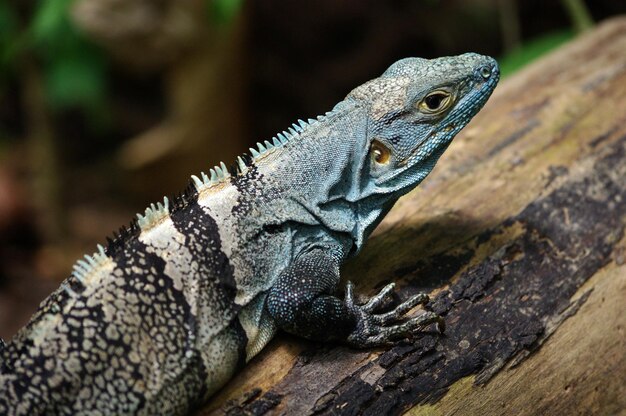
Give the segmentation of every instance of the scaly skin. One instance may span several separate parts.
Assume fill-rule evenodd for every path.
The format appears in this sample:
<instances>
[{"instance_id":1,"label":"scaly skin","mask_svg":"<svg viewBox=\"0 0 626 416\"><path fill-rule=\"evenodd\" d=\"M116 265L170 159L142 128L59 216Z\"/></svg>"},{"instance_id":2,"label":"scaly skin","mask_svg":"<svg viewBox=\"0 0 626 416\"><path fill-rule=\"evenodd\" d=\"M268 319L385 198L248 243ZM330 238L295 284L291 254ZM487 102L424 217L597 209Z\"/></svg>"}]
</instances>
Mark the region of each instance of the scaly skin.
<instances>
[{"instance_id":1,"label":"scaly skin","mask_svg":"<svg viewBox=\"0 0 626 416\"><path fill-rule=\"evenodd\" d=\"M409 335L436 321L443 328L442 319L429 312L398 322L412 307L429 301L423 293L410 298L388 313L376 313L393 289L391 284L363 305L355 304L352 285L347 286L345 298L336 297L342 262L358 253L368 236L401 195L416 187L426 176L453 138L482 107L498 82L498 67L493 59L474 54L430 60L409 58L396 62L382 76L355 89L328 114L297 125L251 151L251 156L238 159L238 172L229 173L223 165L193 179L191 188L170 206L168 199L147 209L127 231L93 255L78 261L71 276L44 301L29 323L4 347L0 342L0 415L62 414L184 414L214 393L248 360L262 349L279 328L315 340L338 340L356 347L377 346Z\"/></svg>"}]
</instances>

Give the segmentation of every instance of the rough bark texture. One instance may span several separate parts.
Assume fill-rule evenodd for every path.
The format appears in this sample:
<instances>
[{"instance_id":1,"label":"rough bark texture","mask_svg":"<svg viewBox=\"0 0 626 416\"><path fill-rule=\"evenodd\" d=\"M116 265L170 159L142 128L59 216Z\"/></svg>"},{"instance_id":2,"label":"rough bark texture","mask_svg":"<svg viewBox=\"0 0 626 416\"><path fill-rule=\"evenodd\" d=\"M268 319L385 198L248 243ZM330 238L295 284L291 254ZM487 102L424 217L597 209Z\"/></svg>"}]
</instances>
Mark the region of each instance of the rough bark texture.
<instances>
[{"instance_id":1,"label":"rough bark texture","mask_svg":"<svg viewBox=\"0 0 626 416\"><path fill-rule=\"evenodd\" d=\"M429 332L385 350L361 351L339 346L318 345L281 334L198 414L314 414L371 415L394 414L519 414L616 414L626 412L626 236L626 18L609 21L501 83L486 107L456 140L430 177L415 191L399 202L356 260L346 267L343 276L356 282L359 293L370 294L389 281L397 281L401 299L419 291L432 292L434 310L444 315L448 326L444 336Z\"/></svg>"}]
</instances>

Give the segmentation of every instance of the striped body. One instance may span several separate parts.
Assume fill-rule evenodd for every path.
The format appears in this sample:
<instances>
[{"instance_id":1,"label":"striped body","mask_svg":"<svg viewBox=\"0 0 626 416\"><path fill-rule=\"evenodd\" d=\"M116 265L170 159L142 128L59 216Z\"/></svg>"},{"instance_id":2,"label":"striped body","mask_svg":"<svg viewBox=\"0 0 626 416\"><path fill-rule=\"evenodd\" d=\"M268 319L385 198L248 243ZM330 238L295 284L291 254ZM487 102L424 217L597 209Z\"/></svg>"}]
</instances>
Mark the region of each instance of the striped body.
<instances>
[{"instance_id":1,"label":"striped body","mask_svg":"<svg viewBox=\"0 0 626 416\"><path fill-rule=\"evenodd\" d=\"M137 228L110 245L104 257L93 266L88 264L79 282L75 274L47 299L28 325L8 345L3 358L12 368L9 375L0 375L0 385L7 393L7 402L21 402L25 406L15 414L63 413L62 409L71 409L70 413L95 407L105 414L182 414L217 390L271 339L276 330L263 308L266 292L297 250L309 240L334 242L327 230L314 227L316 220L305 208L284 206L293 188L272 179L288 173L309 182L319 167L314 163L293 165L306 168L282 168L288 155L290 160L298 157L285 151L291 142L263 153L262 161L244 166L237 176L221 171L222 178L198 185L172 210L165 203L151 208L139 219ZM329 146L336 136L328 133L320 144ZM329 128L316 121L309 131ZM302 222L311 223L310 230L293 226ZM34 362L34 356L44 360L42 367Z\"/></svg>"},{"instance_id":2,"label":"striped body","mask_svg":"<svg viewBox=\"0 0 626 416\"><path fill-rule=\"evenodd\" d=\"M238 158L236 172L229 173L223 164L192 179L192 187L170 205L168 199L147 209L127 231L93 255L78 261L72 275L44 301L29 323L4 348L0 342L0 414L19 415L54 414L185 414L208 398L231 378L235 371L263 348L279 328L311 339L344 341L358 348L381 345L435 322L442 324L441 318L430 312L399 325L392 324L414 306L429 301L423 294L410 298L394 310L377 316L375 311L392 289L390 285L365 305L356 305L349 286L345 299L337 297L340 267L345 259L358 253L367 238L398 198L422 182L455 135L483 105L497 84L497 64L492 59L473 54L429 60L408 58L393 65L382 76L355 89L329 113L307 122L301 121L271 140L257 145L246 158Z\"/></svg>"},{"instance_id":3,"label":"striped body","mask_svg":"<svg viewBox=\"0 0 626 416\"><path fill-rule=\"evenodd\" d=\"M4 358L12 365L12 374L4 376L4 400L24 404L15 414L74 413L81 410L97 408L104 414L135 414L140 408L144 414L180 414L228 380L234 371L245 362L246 334L237 318L240 308L234 302L237 291L232 267L222 249L219 232L214 220L197 203L162 219L114 251L89 272L83 286L73 278L69 279L70 290L58 290L45 303L29 325L7 347Z\"/></svg>"}]
</instances>

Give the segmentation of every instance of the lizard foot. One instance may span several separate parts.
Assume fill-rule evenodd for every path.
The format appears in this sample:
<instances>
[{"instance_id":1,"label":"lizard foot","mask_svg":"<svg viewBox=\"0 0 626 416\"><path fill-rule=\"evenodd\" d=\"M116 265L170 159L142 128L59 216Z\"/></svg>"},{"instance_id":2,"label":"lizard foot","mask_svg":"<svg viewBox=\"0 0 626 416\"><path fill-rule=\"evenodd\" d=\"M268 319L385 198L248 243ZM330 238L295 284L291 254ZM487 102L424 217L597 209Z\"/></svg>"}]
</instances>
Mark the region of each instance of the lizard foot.
<instances>
[{"instance_id":1,"label":"lizard foot","mask_svg":"<svg viewBox=\"0 0 626 416\"><path fill-rule=\"evenodd\" d=\"M416 294L396 307L391 311L379 314L374 313L385 301L393 291L395 283L387 284L382 290L363 305L356 305L354 297L354 285L348 281L346 288L345 305L357 316L357 325L355 329L347 338L348 343L357 347L369 347L389 344L395 339L403 338L420 331L432 323L436 323L440 332L445 331L445 324L442 317L432 312L425 312L406 321L398 324L392 324L399 320L410 310L419 304L423 305L429 302L429 296L423 293Z\"/></svg>"}]
</instances>

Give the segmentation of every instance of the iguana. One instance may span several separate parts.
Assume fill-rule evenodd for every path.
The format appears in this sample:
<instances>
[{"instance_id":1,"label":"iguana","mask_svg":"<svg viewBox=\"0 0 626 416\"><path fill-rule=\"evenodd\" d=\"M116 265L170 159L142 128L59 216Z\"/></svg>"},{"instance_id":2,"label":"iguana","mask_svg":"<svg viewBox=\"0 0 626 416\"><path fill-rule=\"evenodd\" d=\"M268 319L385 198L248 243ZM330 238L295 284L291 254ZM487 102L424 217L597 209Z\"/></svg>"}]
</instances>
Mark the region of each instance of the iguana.
<instances>
[{"instance_id":1,"label":"iguana","mask_svg":"<svg viewBox=\"0 0 626 416\"><path fill-rule=\"evenodd\" d=\"M413 307L428 302L428 296L418 293L390 311L376 313L394 289L391 283L364 304L356 303L351 282L346 285L345 298L338 297L341 264L359 252L368 236L402 194L414 188L426 177L453 138L483 106L499 80L499 69L494 59L472 53L436 59L406 58L395 63L379 77L358 87L326 114L308 122L300 121L271 140L259 143L229 171L224 164L192 178L190 189L174 200L151 205L127 230L75 264L72 275L42 303L28 325L0 350L0 414L17 415L58 414L185 414L217 391L281 329L314 340L341 341L360 348L382 345L423 329L431 323L444 324L441 318L430 311L402 320Z\"/></svg>"}]
</instances>

